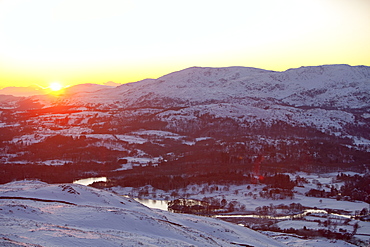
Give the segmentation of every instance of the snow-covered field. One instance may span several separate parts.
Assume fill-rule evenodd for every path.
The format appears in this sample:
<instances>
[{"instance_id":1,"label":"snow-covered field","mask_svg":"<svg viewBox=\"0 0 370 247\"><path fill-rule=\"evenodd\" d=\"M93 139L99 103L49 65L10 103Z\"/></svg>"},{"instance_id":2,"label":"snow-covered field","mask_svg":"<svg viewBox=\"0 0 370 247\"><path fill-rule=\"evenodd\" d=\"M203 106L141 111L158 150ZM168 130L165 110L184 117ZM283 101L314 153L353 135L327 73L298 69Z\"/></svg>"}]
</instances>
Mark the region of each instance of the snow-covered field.
<instances>
[{"instance_id":1,"label":"snow-covered field","mask_svg":"<svg viewBox=\"0 0 370 247\"><path fill-rule=\"evenodd\" d=\"M259 207L268 206L289 205L293 203L300 204L305 207L323 209L331 209L348 211L349 213L337 216L334 214L329 215L325 214L314 214L311 216L306 216L301 220L282 220L276 224L282 230L291 228L296 229L309 229L313 230L326 229L336 232L340 232L353 233L355 224L359 225L355 237L365 242L370 243L370 222L366 222L352 219L356 212L369 207L368 203L357 201L339 201L335 199L326 198L308 197L304 194L313 188L316 189L318 184L325 190L330 190L328 186L340 187L343 184L334 180L336 173L320 174L314 174L298 173L293 175L307 178L308 183L301 187L295 187L294 199L274 200L260 197L259 193L265 185L256 184L234 185L191 185L184 189L167 191L157 190L149 186L142 188L118 187L110 188L117 193L137 197L140 195L147 199L157 199L157 201L141 199L140 202L151 207L165 209L167 204L163 200L172 200L178 198L188 198L202 200L206 197L220 200L225 199L229 202L235 201L245 206L244 213L249 213ZM275 234L275 238L291 246L351 246L348 242L323 239L305 240L289 235L290 236ZM332 224L324 226L324 222L329 220ZM141 193L143 190L148 192L145 197L145 193ZM351 171L346 174L355 175ZM243 211L239 212L234 212L243 214Z\"/></svg>"},{"instance_id":2,"label":"snow-covered field","mask_svg":"<svg viewBox=\"0 0 370 247\"><path fill-rule=\"evenodd\" d=\"M132 199L120 196L114 193L77 184L56 184L52 185L37 181L17 181L0 186L0 246L7 246L257 246L308 246L349 247L354 245L341 240L330 240L323 238L305 239L296 235L266 231L262 234L244 227L213 218L183 214L178 214L156 209L150 209ZM292 221L285 223L284 220L281 224L286 224L295 227L299 224L309 226L301 221ZM361 222L359 227L367 231L370 227Z\"/></svg>"},{"instance_id":3,"label":"snow-covered field","mask_svg":"<svg viewBox=\"0 0 370 247\"><path fill-rule=\"evenodd\" d=\"M261 198L259 192L266 186L263 184L227 185L210 185L205 184L201 185L190 185L186 188L175 191L179 194L177 197L197 199L201 200L205 197L220 198L224 198L228 201L237 201L246 206L245 211L254 211L256 207L259 207L267 205L273 205L299 203L306 207L313 208L326 208L350 211L353 216L356 210L361 210L368 207L368 203L357 201L352 202L348 201L339 201L335 199L327 198L308 197L304 194L311 189L317 189L317 183L321 184L321 188L327 191L331 190L325 185L340 187L342 183L334 181L333 178L337 175L336 173L318 174L308 174L301 172L303 173L289 174L293 178L298 175L307 179L308 183L303 185L305 187L295 187L294 190L295 191L293 199L286 198L288 199L277 200L266 198ZM169 199L175 199L171 196L173 190L168 191L158 190L150 186L146 186L148 189L149 195L143 198L160 200ZM111 189L120 195L131 195L137 198L140 189L129 187L115 187ZM352 175L356 173L348 172L344 174ZM256 199L252 198L255 194ZM213 189L217 186L219 189Z\"/></svg>"},{"instance_id":4,"label":"snow-covered field","mask_svg":"<svg viewBox=\"0 0 370 247\"><path fill-rule=\"evenodd\" d=\"M265 231L263 233L270 237L291 247L300 247L304 246L315 247L351 247L356 246L354 245L349 243L342 240L330 240L322 238L310 239L305 239L301 237L294 234L289 234L273 232Z\"/></svg>"},{"instance_id":5,"label":"snow-covered field","mask_svg":"<svg viewBox=\"0 0 370 247\"><path fill-rule=\"evenodd\" d=\"M18 181L0 186L0 245L5 246L286 246L262 234L241 226L229 223L216 219L190 215L176 214L163 211L150 209L129 198L122 197L112 193L76 184L58 184L50 185L42 182L32 181Z\"/></svg>"},{"instance_id":6,"label":"snow-covered field","mask_svg":"<svg viewBox=\"0 0 370 247\"><path fill-rule=\"evenodd\" d=\"M336 157L345 164L351 164L357 154L353 150L362 152L361 159L370 149L370 141L366 135L369 124L369 116L370 68L362 66L330 65L327 66L304 67L283 72L266 71L258 69L237 67L223 68L191 68L169 74L157 79L126 84L115 88L87 85L70 88L66 94L55 99L45 95L28 98L31 102L40 103L41 108L34 111L31 106L17 108L18 100L4 96L0 97L0 128L14 127L14 132L4 139L5 148L0 149L0 161L10 164L27 163L28 146L48 141L49 137L61 135L84 141L80 146L111 150L118 154L114 158L123 165L116 170L132 169L136 166L155 166L168 157L175 159L186 154L174 151L178 145L185 144L185 149L207 139L222 145L222 141L205 128L196 136L186 134L206 123L220 117L218 124L231 120L242 127L252 127L259 124L263 127L284 122L288 131L297 127L317 130L328 137L340 140L338 147L344 146L348 148L346 155ZM213 219L180 215L146 209L132 200L78 185L51 185L35 182L19 182L1 186L1 195L11 193L49 201L8 199L1 200L0 244L36 244L49 246L58 245L60 239L65 246L98 244L102 246L115 246L122 243L129 245L210 245L230 246L231 242L259 246L260 237L250 237L257 233ZM201 200L205 197L236 202L244 206L243 211L253 211L258 207L297 203L306 207L349 211L348 216L353 216L355 212L369 207L365 202L338 201L330 198L305 197L305 193L312 189L323 189L327 191L333 186L338 189L342 184L331 179L337 174L312 174L296 173L310 181L302 187L295 187L294 198L278 200L263 198L259 194L265 185L257 184L231 185L191 185L184 189L168 191L156 190L149 186L145 188L112 188L117 194L137 197L140 193L148 199L168 200L178 198L191 198ZM260 153L260 146L295 146L301 139L287 138L277 139L273 136L253 134L253 139L242 144L255 149L251 157ZM275 239L292 246L349 246L339 240L334 243L319 239L318 243L288 235L273 235ZM291 227L295 229L322 229L317 217L311 216L303 221L282 221L277 225L283 229ZM42 160L33 159L33 164L62 165L71 159L47 157ZM165 127L155 127L148 123L138 127L130 125L153 118L164 123ZM370 230L369 222L359 222L358 234L368 234ZM172 147L161 153L150 153L151 145L159 147ZM352 220L349 225L340 227L350 232L356 221ZM358 235L363 241L369 241L369 236ZM284 157L277 155L276 162L282 161ZM225 231L221 234L213 223ZM107 221L112 221L112 227L108 226ZM233 136L241 136L238 130ZM203 222L194 226L194 221ZM55 106L62 106L59 112ZM3 130L6 134L11 128ZM214 126L217 132L220 126Z\"/></svg>"}]
</instances>

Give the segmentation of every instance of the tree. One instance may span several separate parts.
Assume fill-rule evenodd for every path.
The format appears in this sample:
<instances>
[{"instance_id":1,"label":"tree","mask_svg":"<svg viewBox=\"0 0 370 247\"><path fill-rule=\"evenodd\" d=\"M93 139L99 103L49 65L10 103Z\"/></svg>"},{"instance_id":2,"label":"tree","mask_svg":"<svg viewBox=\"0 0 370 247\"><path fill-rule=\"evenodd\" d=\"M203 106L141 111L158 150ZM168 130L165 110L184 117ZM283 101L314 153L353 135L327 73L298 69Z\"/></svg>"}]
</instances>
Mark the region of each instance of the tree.
<instances>
[{"instance_id":1,"label":"tree","mask_svg":"<svg viewBox=\"0 0 370 247\"><path fill-rule=\"evenodd\" d=\"M364 215L364 216L369 214L369 210L367 208L363 208L360 213L360 215Z\"/></svg>"},{"instance_id":2,"label":"tree","mask_svg":"<svg viewBox=\"0 0 370 247\"><path fill-rule=\"evenodd\" d=\"M221 207L223 208L227 205L227 201L224 197L221 201Z\"/></svg>"}]
</instances>

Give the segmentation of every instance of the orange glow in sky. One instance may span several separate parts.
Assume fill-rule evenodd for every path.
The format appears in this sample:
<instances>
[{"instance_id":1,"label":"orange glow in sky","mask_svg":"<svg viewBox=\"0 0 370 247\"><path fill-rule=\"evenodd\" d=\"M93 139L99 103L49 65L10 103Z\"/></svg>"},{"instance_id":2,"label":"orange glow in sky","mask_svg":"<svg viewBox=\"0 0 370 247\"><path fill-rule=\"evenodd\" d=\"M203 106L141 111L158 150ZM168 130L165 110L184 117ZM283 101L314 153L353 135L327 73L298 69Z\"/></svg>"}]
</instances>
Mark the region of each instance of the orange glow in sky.
<instances>
[{"instance_id":1,"label":"orange glow in sky","mask_svg":"<svg viewBox=\"0 0 370 247\"><path fill-rule=\"evenodd\" d=\"M147 78L155 78L171 72L193 66L215 67L234 66L245 66L276 70L284 70L295 67L328 64L370 65L370 0L228 0L190 0L184 1L158 0L0 0L0 89L9 86L22 86L39 85L47 88L51 82L58 81L64 85L71 85L83 83L95 83L102 84L109 81L124 83L136 81Z\"/></svg>"}]
</instances>

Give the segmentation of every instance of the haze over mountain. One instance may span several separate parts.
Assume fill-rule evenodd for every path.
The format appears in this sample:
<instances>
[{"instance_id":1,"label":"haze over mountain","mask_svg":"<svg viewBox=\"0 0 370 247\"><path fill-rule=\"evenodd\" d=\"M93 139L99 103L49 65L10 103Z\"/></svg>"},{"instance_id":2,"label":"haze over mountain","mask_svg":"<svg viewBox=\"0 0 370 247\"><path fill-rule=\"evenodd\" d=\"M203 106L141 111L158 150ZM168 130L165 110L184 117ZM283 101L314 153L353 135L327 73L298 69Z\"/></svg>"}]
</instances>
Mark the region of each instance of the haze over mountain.
<instances>
[{"instance_id":1,"label":"haze over mountain","mask_svg":"<svg viewBox=\"0 0 370 247\"><path fill-rule=\"evenodd\" d=\"M0 89L0 95L11 95L17 97L28 97L37 95L41 95L50 94L50 89L46 88L42 88L37 86L31 86L27 87L7 87ZM80 84L70 87L66 87L62 89L66 91L65 93L71 94L71 93L95 91L100 89L116 87L122 85L122 84L117 83L110 81L103 84L104 85L98 84L94 84L88 83L84 84Z\"/></svg>"},{"instance_id":2,"label":"haze over mountain","mask_svg":"<svg viewBox=\"0 0 370 247\"><path fill-rule=\"evenodd\" d=\"M10 95L18 97L26 97L34 95L44 94L43 90L41 88L33 87L6 87L1 89L0 90L0 95Z\"/></svg>"}]
</instances>

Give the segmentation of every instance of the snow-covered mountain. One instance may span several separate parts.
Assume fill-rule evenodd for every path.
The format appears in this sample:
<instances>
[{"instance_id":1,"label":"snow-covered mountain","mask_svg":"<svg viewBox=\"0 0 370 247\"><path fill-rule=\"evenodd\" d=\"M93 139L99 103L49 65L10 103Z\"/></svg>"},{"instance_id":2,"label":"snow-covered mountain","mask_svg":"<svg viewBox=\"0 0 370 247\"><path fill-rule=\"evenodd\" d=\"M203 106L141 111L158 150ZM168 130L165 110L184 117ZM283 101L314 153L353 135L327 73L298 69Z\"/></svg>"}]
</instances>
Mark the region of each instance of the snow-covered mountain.
<instances>
[{"instance_id":1,"label":"snow-covered mountain","mask_svg":"<svg viewBox=\"0 0 370 247\"><path fill-rule=\"evenodd\" d=\"M29 178L35 178L54 183L69 182L81 177L106 176L108 183L99 186L111 186L141 187L147 185L165 191L185 187L191 183L240 183L247 177L254 178L261 174L303 171L312 172L354 170L368 173L370 165L370 66L326 65L325 66L303 67L280 72L241 67L217 68L190 68L160 77L114 87L89 84L80 85L66 89L63 95L41 95L24 98L0 95L0 183ZM276 242L250 230L213 219L150 210L130 199L106 192L78 185L20 181L0 186L0 245L55 246L59 245L90 246L142 245L163 246L280 246Z\"/></svg>"},{"instance_id":2,"label":"snow-covered mountain","mask_svg":"<svg viewBox=\"0 0 370 247\"><path fill-rule=\"evenodd\" d=\"M17 181L0 186L0 246L7 246L257 246L284 246L284 245L257 232L244 227L212 218L170 213L163 211L150 209L128 198L104 191L81 185L71 184L55 184L51 185L36 181Z\"/></svg>"},{"instance_id":3,"label":"snow-covered mountain","mask_svg":"<svg viewBox=\"0 0 370 247\"><path fill-rule=\"evenodd\" d=\"M331 65L323 65L325 66L305 67L279 72L243 67L209 68L194 67L166 75L155 80L149 79L134 83L125 84L103 92L99 91L92 97L88 96L75 99L91 103L102 103L106 101L118 101L123 102L127 105L135 105L141 102L157 99L166 98L187 104L210 102L226 102L249 98L266 99L274 99L293 106L305 106L328 107L346 109L368 107L370 87L369 83L370 73L370 68L365 66Z\"/></svg>"},{"instance_id":4,"label":"snow-covered mountain","mask_svg":"<svg viewBox=\"0 0 370 247\"><path fill-rule=\"evenodd\" d=\"M113 88L112 86L95 84L80 84L78 85L66 88L64 93L70 95L74 94L78 94L78 93L82 94L99 91L100 90L111 88Z\"/></svg>"},{"instance_id":5,"label":"snow-covered mountain","mask_svg":"<svg viewBox=\"0 0 370 247\"><path fill-rule=\"evenodd\" d=\"M364 169L369 168L370 152L370 66L324 65L325 66L303 67L280 72L244 67L212 68L193 67L169 74L156 79L148 79L115 87L88 84L72 87L66 90L64 95L56 96L48 95L0 101L0 126L2 133L2 146L0 158L5 164L12 163L62 164L80 161L112 162L126 160L119 169L123 170L146 164L159 164L165 160L181 164L211 163L216 164L233 163L250 168L258 156L263 156L266 167L280 169L289 167L296 169L328 168L333 169L340 167Z\"/></svg>"},{"instance_id":6,"label":"snow-covered mountain","mask_svg":"<svg viewBox=\"0 0 370 247\"><path fill-rule=\"evenodd\" d=\"M112 110L130 108L156 108L166 109L178 107L161 113L157 116L171 125L173 121L183 121L182 115L186 118L193 118L195 112L199 112L203 115L208 114L218 117L235 119L239 122L255 122L256 118L268 122L280 121L299 126L314 126L321 131L341 132L344 136L349 134L342 127L357 123L361 125L368 124L370 95L370 68L365 66L352 67L347 65L328 65L313 67L303 67L282 72L267 71L259 69L239 67L219 68L190 68L163 76L155 80L151 79L123 85L116 88L104 88L100 85L87 85L73 87L67 91L66 95L57 99L58 104L99 106Z\"/></svg>"}]
</instances>

